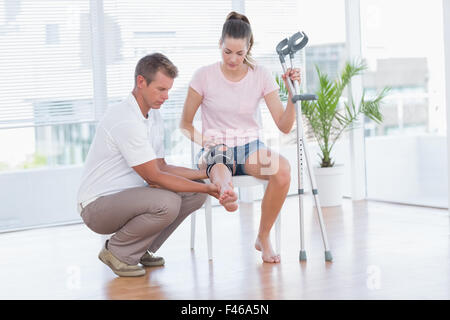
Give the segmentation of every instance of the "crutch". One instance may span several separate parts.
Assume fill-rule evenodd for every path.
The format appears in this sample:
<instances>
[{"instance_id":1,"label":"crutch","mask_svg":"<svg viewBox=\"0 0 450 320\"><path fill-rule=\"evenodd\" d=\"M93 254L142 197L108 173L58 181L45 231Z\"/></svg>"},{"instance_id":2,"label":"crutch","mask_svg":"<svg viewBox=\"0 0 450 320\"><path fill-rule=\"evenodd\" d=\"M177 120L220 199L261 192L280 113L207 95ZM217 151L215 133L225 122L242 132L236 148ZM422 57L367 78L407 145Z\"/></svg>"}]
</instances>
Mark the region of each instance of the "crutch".
<instances>
[{"instance_id":1,"label":"crutch","mask_svg":"<svg viewBox=\"0 0 450 320\"><path fill-rule=\"evenodd\" d=\"M304 194L303 183L303 152L305 156L305 161L317 211L323 241L325 250L325 261L332 261L332 255L328 243L327 236L322 214L317 187L314 175L312 171L312 164L311 159L304 136L302 121L301 101L317 100L317 96L313 94L300 94L299 84L296 80L294 84L291 79L287 77L288 87L293 94L292 101L295 105L297 129L296 131L297 141L298 179L299 210L300 226L300 247L299 260L303 262L307 260L304 242L303 198ZM291 68L294 69L293 64L294 54L306 46L308 38L304 32L297 32L289 38L286 38L279 43L276 48L282 67L284 74L287 70L285 56L289 55Z\"/></svg>"}]
</instances>

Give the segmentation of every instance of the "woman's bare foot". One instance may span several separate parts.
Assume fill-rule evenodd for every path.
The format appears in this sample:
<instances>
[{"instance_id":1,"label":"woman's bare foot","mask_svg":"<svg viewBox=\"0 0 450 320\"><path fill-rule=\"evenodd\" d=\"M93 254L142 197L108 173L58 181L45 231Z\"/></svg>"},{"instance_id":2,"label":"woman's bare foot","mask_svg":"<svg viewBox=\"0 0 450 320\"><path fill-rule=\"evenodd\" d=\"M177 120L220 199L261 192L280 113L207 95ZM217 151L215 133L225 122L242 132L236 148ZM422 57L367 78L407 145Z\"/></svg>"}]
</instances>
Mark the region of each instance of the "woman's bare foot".
<instances>
[{"instance_id":1,"label":"woman's bare foot","mask_svg":"<svg viewBox=\"0 0 450 320\"><path fill-rule=\"evenodd\" d=\"M281 259L280 255L276 254L272 248L269 237L262 238L258 236L255 242L255 247L257 250L262 252L262 258L264 262L273 263L279 263Z\"/></svg>"},{"instance_id":2,"label":"woman's bare foot","mask_svg":"<svg viewBox=\"0 0 450 320\"><path fill-rule=\"evenodd\" d=\"M237 199L237 196L233 189L229 189L222 191L221 189L221 195L219 199L220 204L224 206L224 207L227 211L232 212L236 211L238 208L238 204L236 203Z\"/></svg>"}]
</instances>

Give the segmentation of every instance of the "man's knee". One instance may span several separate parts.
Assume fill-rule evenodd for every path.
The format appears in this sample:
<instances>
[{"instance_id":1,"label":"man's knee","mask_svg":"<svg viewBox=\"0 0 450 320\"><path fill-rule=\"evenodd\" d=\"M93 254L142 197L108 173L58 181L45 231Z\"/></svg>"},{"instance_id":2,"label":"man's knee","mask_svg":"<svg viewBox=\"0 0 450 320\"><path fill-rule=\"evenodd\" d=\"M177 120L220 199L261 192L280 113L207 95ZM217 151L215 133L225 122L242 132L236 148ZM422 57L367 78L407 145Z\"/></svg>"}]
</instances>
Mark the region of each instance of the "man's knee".
<instances>
[{"instance_id":1,"label":"man's knee","mask_svg":"<svg viewBox=\"0 0 450 320\"><path fill-rule=\"evenodd\" d=\"M164 204L162 207L161 214L164 216L168 223L172 223L177 217L179 214L181 206L182 200L180 196L174 193L173 193L165 199Z\"/></svg>"},{"instance_id":2,"label":"man's knee","mask_svg":"<svg viewBox=\"0 0 450 320\"><path fill-rule=\"evenodd\" d=\"M204 193L196 193L193 195L194 199L193 211L197 210L201 208L205 202L208 196L208 194Z\"/></svg>"}]
</instances>

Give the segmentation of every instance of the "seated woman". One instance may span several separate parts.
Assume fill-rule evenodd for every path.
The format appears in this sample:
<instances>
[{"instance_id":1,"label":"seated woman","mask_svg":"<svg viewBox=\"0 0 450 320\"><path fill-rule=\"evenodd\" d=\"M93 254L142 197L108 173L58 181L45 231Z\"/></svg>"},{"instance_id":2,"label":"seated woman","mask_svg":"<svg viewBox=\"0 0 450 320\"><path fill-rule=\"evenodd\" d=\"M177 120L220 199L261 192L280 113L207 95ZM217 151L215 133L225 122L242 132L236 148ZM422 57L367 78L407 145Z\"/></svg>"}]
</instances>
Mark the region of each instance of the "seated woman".
<instances>
[{"instance_id":1,"label":"seated woman","mask_svg":"<svg viewBox=\"0 0 450 320\"><path fill-rule=\"evenodd\" d=\"M275 253L270 242L270 231L282 207L290 186L290 166L288 160L268 148L259 138L261 129L256 117L260 100L263 98L278 128L284 133L289 133L295 120L295 108L290 98L285 110L280 100L278 92L279 87L268 70L254 62L250 54L253 43L253 37L249 20L243 15L231 11L224 24L219 44L223 61L199 68L192 78L184 106L180 127L186 136L203 147L197 158L199 168L206 168L210 180L219 187L221 204L229 211L234 211L238 208L236 195L233 189L231 175L249 175L269 181L261 205L261 217L259 230L254 247L261 252L263 261L273 263L280 262L280 256ZM202 107L202 134L193 127L193 119L200 106ZM289 77L294 81L300 81L299 69L289 70L283 76L284 82Z\"/></svg>"}]
</instances>

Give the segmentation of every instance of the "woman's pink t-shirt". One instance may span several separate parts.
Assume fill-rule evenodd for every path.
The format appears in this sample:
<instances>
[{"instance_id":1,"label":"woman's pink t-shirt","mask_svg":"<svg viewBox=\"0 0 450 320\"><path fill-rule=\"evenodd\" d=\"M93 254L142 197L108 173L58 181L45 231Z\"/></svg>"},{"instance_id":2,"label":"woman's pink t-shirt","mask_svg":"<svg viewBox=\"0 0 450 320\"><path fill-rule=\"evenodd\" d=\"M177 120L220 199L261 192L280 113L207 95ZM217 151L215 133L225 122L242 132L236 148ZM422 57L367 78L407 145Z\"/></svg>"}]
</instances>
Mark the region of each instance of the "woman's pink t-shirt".
<instances>
[{"instance_id":1,"label":"woman's pink t-shirt","mask_svg":"<svg viewBox=\"0 0 450 320\"><path fill-rule=\"evenodd\" d=\"M190 87L200 94L203 98L201 106L202 122L202 133L204 137L213 138L216 142L223 143L230 147L245 144L259 138L260 126L258 122L257 113L260 100L267 94L279 89L278 85L273 77L267 69L258 65L253 69L249 68L245 77L237 82L233 82L225 78L220 67L220 61L211 65L202 67L196 71L190 83Z\"/></svg>"}]
</instances>

